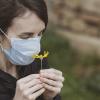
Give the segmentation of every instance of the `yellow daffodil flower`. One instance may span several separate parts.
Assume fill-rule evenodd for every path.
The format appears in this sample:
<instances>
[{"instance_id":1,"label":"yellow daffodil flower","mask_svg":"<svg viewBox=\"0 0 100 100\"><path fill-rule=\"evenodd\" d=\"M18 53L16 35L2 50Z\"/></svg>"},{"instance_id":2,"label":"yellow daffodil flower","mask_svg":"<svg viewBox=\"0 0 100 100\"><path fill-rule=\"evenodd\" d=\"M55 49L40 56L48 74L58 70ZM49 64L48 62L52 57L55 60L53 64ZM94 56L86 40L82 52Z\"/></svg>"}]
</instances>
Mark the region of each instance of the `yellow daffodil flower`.
<instances>
[{"instance_id":1,"label":"yellow daffodil flower","mask_svg":"<svg viewBox=\"0 0 100 100\"><path fill-rule=\"evenodd\" d=\"M41 70L42 68L42 62L43 58L46 58L49 54L49 52L48 51L44 51L44 52L43 56L42 54L38 55L40 54L34 55L33 54L32 58L39 58L41 61Z\"/></svg>"},{"instance_id":2,"label":"yellow daffodil flower","mask_svg":"<svg viewBox=\"0 0 100 100\"><path fill-rule=\"evenodd\" d=\"M32 58L38 58L42 59L47 57L49 54L49 52L48 51L44 51L44 52L43 56L42 54L38 55L40 54L36 55L33 55Z\"/></svg>"}]
</instances>

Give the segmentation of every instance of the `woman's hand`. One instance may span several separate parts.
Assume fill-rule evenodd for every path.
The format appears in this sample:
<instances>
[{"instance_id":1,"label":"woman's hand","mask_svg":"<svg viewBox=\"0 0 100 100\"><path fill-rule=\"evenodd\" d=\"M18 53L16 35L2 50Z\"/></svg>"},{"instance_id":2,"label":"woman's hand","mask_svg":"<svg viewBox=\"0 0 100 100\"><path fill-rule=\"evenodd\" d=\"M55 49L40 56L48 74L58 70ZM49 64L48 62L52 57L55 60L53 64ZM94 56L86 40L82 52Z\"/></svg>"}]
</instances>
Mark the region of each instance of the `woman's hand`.
<instances>
[{"instance_id":1,"label":"woman's hand","mask_svg":"<svg viewBox=\"0 0 100 100\"><path fill-rule=\"evenodd\" d=\"M44 94L42 93L46 90L43 88L43 85L41 81L40 80L40 75L38 74L34 74L30 75L21 79L17 81L16 91L15 96L13 100L36 100L36 98L40 96L42 94Z\"/></svg>"},{"instance_id":2,"label":"woman's hand","mask_svg":"<svg viewBox=\"0 0 100 100\"><path fill-rule=\"evenodd\" d=\"M43 94L45 99L48 100L53 100L54 97L61 92L61 89L63 86L64 77L62 76L62 72L58 70L54 69L45 69L40 71L40 77L41 75L40 79L43 83L44 88L46 89L44 93Z\"/></svg>"}]
</instances>

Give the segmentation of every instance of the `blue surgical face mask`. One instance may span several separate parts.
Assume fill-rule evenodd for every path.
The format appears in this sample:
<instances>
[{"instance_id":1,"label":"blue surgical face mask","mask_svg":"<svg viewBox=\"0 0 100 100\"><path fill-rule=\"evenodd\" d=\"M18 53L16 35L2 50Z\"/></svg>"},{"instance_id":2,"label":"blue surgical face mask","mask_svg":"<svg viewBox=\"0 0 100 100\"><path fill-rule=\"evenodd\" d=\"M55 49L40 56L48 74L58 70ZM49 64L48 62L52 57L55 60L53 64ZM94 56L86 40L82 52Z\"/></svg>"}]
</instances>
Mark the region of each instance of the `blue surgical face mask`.
<instances>
[{"instance_id":1,"label":"blue surgical face mask","mask_svg":"<svg viewBox=\"0 0 100 100\"><path fill-rule=\"evenodd\" d=\"M4 49L2 46L2 49L5 55L12 64L19 65L27 65L33 62L34 60L32 57L32 55L35 55L39 53L40 51L40 43L41 37L39 36L35 36L34 38L24 39L17 38L13 38L9 39L11 44L11 48L9 49ZM6 34L0 29L5 35L7 38L8 38Z\"/></svg>"}]
</instances>

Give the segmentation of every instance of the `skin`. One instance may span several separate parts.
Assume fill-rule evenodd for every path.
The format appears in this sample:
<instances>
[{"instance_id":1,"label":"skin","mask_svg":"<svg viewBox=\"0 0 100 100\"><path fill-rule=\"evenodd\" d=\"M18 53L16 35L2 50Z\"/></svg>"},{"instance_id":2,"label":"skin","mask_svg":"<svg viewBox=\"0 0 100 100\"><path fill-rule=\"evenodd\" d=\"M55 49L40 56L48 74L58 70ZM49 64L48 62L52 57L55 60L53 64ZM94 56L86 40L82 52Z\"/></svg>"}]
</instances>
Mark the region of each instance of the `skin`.
<instances>
[{"instance_id":1,"label":"skin","mask_svg":"<svg viewBox=\"0 0 100 100\"><path fill-rule=\"evenodd\" d=\"M32 74L27 76L23 78L18 80L17 82L16 89L15 98L14 96L13 100L34 100L42 94L44 95L45 100L53 100L53 99L57 94L61 92L61 87L62 89L63 85L64 78L61 71L54 69L44 69L46 70L41 70L39 74ZM37 35L39 35L40 36L42 31L45 29L45 25L43 21L34 13L29 11L25 11L27 12L22 16L16 17L13 21L12 25L9 28L7 32L7 36L8 38L7 40L6 36L3 40L1 36L0 39L0 41L2 45L2 47L6 49L11 48L11 43L10 45L9 39L15 37L17 38L26 39L31 38ZM17 78L16 67L16 65L11 64L8 59L4 56L4 52L2 50L0 53L0 57L2 58L0 65L1 63L2 70L8 73Z\"/></svg>"}]
</instances>

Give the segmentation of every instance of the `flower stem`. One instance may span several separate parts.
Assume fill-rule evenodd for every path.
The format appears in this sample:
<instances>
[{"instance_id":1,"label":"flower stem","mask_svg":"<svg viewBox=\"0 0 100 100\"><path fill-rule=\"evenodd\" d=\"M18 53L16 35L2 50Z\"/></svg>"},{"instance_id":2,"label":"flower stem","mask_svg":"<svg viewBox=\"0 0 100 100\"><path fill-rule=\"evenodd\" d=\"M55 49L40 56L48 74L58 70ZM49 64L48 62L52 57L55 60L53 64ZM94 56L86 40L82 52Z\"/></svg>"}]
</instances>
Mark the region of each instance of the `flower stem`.
<instances>
[{"instance_id":1,"label":"flower stem","mask_svg":"<svg viewBox=\"0 0 100 100\"><path fill-rule=\"evenodd\" d=\"M41 62L41 69L42 71L42 66L43 58L40 58Z\"/></svg>"}]
</instances>

